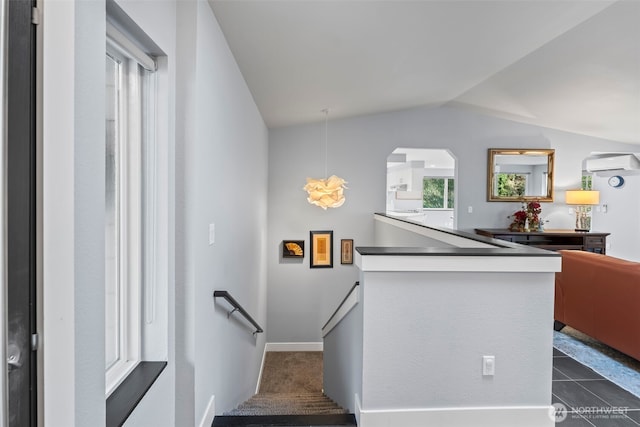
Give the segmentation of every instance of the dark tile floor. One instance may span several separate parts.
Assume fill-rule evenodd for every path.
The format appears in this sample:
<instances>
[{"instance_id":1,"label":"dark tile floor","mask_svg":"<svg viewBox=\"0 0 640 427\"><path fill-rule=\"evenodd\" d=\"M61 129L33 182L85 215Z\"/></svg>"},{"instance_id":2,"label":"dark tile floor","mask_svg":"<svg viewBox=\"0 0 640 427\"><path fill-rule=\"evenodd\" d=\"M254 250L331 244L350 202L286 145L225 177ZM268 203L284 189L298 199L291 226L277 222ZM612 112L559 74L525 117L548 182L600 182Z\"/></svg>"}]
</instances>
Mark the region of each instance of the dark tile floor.
<instances>
[{"instance_id":1,"label":"dark tile floor","mask_svg":"<svg viewBox=\"0 0 640 427\"><path fill-rule=\"evenodd\" d=\"M557 427L593 426L598 427L640 426L640 399L558 350L554 348L553 364L552 403L565 405L566 413L561 410L557 412ZM566 418L561 421L565 414Z\"/></svg>"}]
</instances>

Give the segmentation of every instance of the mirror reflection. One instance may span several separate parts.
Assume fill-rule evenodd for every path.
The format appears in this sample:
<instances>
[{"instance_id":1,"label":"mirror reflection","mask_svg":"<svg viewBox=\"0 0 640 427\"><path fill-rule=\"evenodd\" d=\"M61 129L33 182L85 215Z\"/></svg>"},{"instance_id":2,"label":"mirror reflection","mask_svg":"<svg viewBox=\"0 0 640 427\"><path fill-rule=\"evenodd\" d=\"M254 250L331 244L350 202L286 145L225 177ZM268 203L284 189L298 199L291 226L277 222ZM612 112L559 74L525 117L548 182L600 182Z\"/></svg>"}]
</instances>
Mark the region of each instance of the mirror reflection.
<instances>
[{"instance_id":1,"label":"mirror reflection","mask_svg":"<svg viewBox=\"0 0 640 427\"><path fill-rule=\"evenodd\" d=\"M456 160L447 149L396 148L387 158L387 214L400 217L429 226L455 228L455 197L456 193L455 180Z\"/></svg>"},{"instance_id":2,"label":"mirror reflection","mask_svg":"<svg viewBox=\"0 0 640 427\"><path fill-rule=\"evenodd\" d=\"M526 200L553 201L553 169L554 149L489 149L488 197L488 201L515 201Z\"/></svg>"}]
</instances>

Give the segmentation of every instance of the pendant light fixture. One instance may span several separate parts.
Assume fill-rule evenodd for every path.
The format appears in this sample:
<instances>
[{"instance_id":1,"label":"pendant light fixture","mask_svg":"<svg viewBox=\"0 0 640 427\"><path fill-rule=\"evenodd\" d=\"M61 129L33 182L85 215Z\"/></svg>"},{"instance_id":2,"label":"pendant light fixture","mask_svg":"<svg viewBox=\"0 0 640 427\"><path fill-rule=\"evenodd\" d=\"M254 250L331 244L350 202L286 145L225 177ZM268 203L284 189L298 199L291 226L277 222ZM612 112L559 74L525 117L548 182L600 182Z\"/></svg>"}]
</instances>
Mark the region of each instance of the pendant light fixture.
<instances>
[{"instance_id":1,"label":"pendant light fixture","mask_svg":"<svg viewBox=\"0 0 640 427\"><path fill-rule=\"evenodd\" d=\"M328 109L324 109L325 117L325 135L324 139L325 151L325 179L307 178L307 184L303 187L308 194L307 201L311 204L318 206L325 210L328 208L336 208L342 206L345 201L344 192L346 181L338 176L334 175L327 178L327 174L328 132Z\"/></svg>"}]
</instances>

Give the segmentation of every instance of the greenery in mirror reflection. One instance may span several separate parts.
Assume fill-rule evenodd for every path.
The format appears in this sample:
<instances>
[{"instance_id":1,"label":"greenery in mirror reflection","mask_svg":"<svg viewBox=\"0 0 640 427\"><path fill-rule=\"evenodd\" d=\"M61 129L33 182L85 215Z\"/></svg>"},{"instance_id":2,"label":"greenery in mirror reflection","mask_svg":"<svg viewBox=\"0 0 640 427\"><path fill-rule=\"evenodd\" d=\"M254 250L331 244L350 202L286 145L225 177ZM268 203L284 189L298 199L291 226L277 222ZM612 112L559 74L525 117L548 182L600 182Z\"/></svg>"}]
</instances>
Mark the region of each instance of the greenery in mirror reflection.
<instances>
[{"instance_id":1,"label":"greenery in mirror reflection","mask_svg":"<svg viewBox=\"0 0 640 427\"><path fill-rule=\"evenodd\" d=\"M520 197L525 195L526 189L527 176L525 174L511 173L499 173L497 176L497 195L501 197Z\"/></svg>"}]
</instances>

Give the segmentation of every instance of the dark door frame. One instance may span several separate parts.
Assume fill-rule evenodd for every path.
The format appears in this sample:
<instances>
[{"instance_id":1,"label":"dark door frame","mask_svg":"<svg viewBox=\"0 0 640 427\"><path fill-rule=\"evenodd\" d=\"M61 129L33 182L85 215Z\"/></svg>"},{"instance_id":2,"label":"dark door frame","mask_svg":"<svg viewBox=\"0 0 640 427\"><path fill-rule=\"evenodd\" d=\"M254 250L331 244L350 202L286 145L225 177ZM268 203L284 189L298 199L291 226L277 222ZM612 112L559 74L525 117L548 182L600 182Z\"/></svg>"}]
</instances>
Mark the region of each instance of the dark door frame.
<instances>
[{"instance_id":1,"label":"dark door frame","mask_svg":"<svg viewBox=\"0 0 640 427\"><path fill-rule=\"evenodd\" d=\"M33 9L36 5L34 0L8 0L7 6L7 203L7 297L8 353L19 354L16 364L9 367L8 380L8 404L9 426L37 426L37 361L34 342L36 331L36 135L36 31L32 21Z\"/></svg>"}]
</instances>

